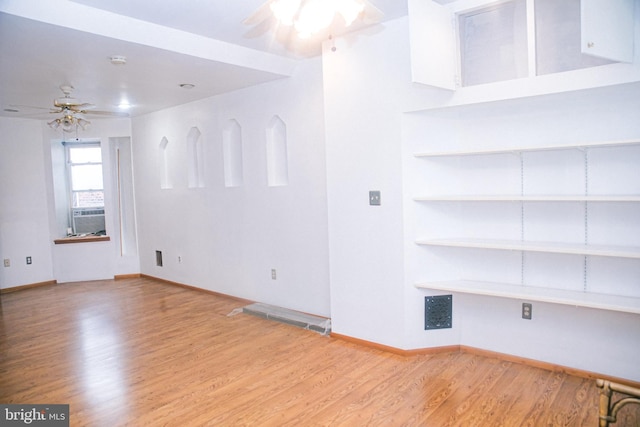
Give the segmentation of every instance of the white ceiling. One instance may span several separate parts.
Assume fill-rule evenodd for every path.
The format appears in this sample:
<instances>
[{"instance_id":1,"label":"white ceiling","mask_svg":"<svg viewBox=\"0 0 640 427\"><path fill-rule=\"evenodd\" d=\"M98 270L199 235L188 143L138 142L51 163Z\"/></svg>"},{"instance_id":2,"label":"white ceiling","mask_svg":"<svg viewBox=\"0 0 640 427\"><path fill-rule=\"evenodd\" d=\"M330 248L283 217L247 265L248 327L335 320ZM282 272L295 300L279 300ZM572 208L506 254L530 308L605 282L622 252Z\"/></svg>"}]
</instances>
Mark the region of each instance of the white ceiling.
<instances>
[{"instance_id":1,"label":"white ceiling","mask_svg":"<svg viewBox=\"0 0 640 427\"><path fill-rule=\"evenodd\" d=\"M312 40L311 44L289 43L291 35L283 30L275 31L269 19L259 26L244 25L243 21L261 7L264 0L35 0L0 0L0 116L48 118L48 111L23 106L50 108L54 98L62 96L59 85L67 83L75 87L73 96L81 101L95 104L97 110L116 111L120 101L126 99L133 105L130 114L135 116L291 75L299 58L317 55L322 39ZM407 15L407 0L370 0L385 15L381 22ZM127 65L113 66L108 59L113 55L127 56ZM178 86L182 83L192 83L196 87L187 91ZM373 23L364 21L357 29ZM381 30L384 24L375 24Z\"/></svg>"}]
</instances>

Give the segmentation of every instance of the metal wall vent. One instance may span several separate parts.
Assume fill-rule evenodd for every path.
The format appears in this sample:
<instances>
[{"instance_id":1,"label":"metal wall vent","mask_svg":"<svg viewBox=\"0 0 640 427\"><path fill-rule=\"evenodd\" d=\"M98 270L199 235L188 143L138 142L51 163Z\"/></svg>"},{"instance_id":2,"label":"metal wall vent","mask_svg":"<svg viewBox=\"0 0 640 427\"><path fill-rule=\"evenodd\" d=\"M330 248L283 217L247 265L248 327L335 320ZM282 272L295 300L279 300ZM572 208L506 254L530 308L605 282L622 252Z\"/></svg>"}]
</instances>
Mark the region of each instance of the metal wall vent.
<instances>
[{"instance_id":1,"label":"metal wall vent","mask_svg":"<svg viewBox=\"0 0 640 427\"><path fill-rule=\"evenodd\" d=\"M452 295L443 295L439 296L429 296L425 297L425 330L452 328Z\"/></svg>"}]
</instances>

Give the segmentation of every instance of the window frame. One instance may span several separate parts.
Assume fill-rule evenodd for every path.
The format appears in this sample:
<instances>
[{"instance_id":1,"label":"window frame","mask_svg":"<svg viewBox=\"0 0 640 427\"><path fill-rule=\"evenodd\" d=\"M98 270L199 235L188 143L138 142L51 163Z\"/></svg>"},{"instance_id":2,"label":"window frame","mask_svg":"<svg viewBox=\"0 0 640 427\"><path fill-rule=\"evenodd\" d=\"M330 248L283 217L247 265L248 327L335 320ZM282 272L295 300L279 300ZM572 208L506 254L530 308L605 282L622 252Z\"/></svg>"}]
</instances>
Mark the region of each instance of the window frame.
<instances>
[{"instance_id":1,"label":"window frame","mask_svg":"<svg viewBox=\"0 0 640 427\"><path fill-rule=\"evenodd\" d=\"M104 209L105 201L104 176L102 149L100 141L96 140L97 141L69 142L64 143L65 149L66 165L67 187L69 199L69 210L71 214L74 209ZM102 181L102 188L96 189L78 190L74 190L73 169L74 166L94 166L99 164ZM75 148L100 148L100 162L93 162L73 163L71 159L71 150ZM102 192L102 204L98 206L74 206L76 198L76 193L88 193L90 192Z\"/></svg>"}]
</instances>

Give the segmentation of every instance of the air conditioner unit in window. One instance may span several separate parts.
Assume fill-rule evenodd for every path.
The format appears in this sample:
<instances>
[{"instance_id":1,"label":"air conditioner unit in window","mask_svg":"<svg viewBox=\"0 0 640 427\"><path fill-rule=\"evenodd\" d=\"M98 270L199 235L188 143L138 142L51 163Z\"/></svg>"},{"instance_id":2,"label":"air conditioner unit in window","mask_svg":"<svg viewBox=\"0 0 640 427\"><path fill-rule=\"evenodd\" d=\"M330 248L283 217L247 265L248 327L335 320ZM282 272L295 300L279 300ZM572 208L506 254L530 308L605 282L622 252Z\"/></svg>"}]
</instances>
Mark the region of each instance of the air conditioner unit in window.
<instances>
[{"instance_id":1,"label":"air conditioner unit in window","mask_svg":"<svg viewBox=\"0 0 640 427\"><path fill-rule=\"evenodd\" d=\"M105 226L104 209L94 208L87 209L73 209L73 230L74 234L87 234L100 232L105 230Z\"/></svg>"}]
</instances>

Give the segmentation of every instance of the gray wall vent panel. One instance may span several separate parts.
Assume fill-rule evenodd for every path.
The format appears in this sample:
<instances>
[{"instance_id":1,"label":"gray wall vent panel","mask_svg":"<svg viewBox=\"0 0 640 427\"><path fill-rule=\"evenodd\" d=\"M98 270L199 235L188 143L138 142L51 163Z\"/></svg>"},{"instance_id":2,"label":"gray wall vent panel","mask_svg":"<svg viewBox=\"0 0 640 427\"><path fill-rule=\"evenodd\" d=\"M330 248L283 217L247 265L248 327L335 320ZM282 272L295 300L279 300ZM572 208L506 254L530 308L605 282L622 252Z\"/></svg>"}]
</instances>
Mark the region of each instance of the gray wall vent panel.
<instances>
[{"instance_id":1,"label":"gray wall vent panel","mask_svg":"<svg viewBox=\"0 0 640 427\"><path fill-rule=\"evenodd\" d=\"M452 328L452 295L443 295L439 296L429 296L425 297L425 330Z\"/></svg>"}]
</instances>

